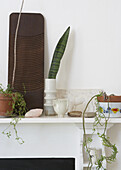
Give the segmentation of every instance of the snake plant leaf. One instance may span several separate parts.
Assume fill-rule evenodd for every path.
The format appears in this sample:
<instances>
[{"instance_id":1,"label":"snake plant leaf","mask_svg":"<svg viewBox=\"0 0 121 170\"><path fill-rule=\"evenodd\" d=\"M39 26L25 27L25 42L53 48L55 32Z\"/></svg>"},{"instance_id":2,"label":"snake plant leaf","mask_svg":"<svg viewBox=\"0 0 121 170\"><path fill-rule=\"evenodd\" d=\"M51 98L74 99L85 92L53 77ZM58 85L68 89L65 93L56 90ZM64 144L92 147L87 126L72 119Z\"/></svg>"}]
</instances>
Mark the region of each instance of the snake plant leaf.
<instances>
[{"instance_id":1,"label":"snake plant leaf","mask_svg":"<svg viewBox=\"0 0 121 170\"><path fill-rule=\"evenodd\" d=\"M62 36L59 41L55 49L51 65L48 77L50 79L56 79L56 76L58 72L60 65L61 60L65 51L66 46L67 44L68 38L69 36L70 28L69 26Z\"/></svg>"}]
</instances>

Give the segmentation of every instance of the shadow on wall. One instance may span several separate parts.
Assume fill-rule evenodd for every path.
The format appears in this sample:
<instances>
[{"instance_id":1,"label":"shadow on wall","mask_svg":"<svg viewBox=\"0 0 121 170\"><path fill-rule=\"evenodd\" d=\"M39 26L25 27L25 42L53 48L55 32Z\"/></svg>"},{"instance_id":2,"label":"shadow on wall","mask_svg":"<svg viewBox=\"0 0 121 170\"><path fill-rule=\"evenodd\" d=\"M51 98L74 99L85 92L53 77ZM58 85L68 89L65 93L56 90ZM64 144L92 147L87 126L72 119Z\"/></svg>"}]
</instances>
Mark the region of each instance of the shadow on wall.
<instances>
[{"instance_id":1,"label":"shadow on wall","mask_svg":"<svg viewBox=\"0 0 121 170\"><path fill-rule=\"evenodd\" d=\"M107 169L108 170L120 170L120 164L117 162L120 162L121 154L120 149L121 151L121 145L118 144L121 144L121 125L114 125L113 127L108 130L108 136L109 136L112 143L112 144L116 144L117 148L118 148L118 152L116 161L114 163L110 164L108 164ZM107 155L110 154L110 151L106 150L106 153Z\"/></svg>"},{"instance_id":2,"label":"shadow on wall","mask_svg":"<svg viewBox=\"0 0 121 170\"><path fill-rule=\"evenodd\" d=\"M68 82L69 84L69 80L71 76L70 71L71 71L73 59L74 55L73 56L74 51L75 37L75 32L72 30L71 30L68 41L67 45L63 58L61 62L62 62L60 66L59 72L57 78L57 88L62 87L60 88L68 89L69 85Z\"/></svg>"}]
</instances>

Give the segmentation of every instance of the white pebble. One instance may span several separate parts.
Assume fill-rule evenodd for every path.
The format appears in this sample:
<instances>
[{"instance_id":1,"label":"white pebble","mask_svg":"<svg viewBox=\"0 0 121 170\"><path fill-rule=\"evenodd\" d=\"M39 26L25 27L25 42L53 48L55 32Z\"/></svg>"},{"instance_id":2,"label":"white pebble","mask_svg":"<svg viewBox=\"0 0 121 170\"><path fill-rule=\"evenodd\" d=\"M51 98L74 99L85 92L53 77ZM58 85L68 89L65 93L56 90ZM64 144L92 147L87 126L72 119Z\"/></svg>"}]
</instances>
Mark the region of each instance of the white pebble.
<instances>
[{"instance_id":1,"label":"white pebble","mask_svg":"<svg viewBox=\"0 0 121 170\"><path fill-rule=\"evenodd\" d=\"M30 118L39 117L42 115L43 109L32 109L26 113L25 116L26 118Z\"/></svg>"}]
</instances>

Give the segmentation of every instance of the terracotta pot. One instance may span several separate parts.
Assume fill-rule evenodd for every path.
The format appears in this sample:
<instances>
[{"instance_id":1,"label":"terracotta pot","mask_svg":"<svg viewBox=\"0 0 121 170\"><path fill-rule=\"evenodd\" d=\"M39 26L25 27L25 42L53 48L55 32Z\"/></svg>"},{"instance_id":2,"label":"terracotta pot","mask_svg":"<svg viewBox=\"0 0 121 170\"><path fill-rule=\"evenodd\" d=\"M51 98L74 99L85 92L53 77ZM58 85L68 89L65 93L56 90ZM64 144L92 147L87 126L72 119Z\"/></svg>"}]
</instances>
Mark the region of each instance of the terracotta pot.
<instances>
[{"instance_id":1,"label":"terracotta pot","mask_svg":"<svg viewBox=\"0 0 121 170\"><path fill-rule=\"evenodd\" d=\"M101 102L121 102L121 96L107 96L106 100L104 96L99 96L101 97L97 97L98 101Z\"/></svg>"},{"instance_id":2,"label":"terracotta pot","mask_svg":"<svg viewBox=\"0 0 121 170\"><path fill-rule=\"evenodd\" d=\"M12 113L13 108L12 110L12 101L13 103L12 97L8 95L6 97L4 94L0 94L0 116L8 116L11 111Z\"/></svg>"}]
</instances>

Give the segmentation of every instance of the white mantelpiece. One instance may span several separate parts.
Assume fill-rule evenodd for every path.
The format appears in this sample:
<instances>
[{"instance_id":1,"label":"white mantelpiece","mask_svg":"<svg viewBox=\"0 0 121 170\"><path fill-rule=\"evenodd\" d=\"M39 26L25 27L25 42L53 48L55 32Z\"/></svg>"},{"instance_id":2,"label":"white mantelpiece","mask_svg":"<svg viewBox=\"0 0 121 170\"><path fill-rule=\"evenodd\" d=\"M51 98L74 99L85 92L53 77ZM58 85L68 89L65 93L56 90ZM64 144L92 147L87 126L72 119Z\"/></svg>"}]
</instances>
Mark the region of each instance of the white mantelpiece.
<instances>
[{"instance_id":1,"label":"white mantelpiece","mask_svg":"<svg viewBox=\"0 0 121 170\"><path fill-rule=\"evenodd\" d=\"M83 167L87 167L88 163L84 162L83 140L83 135L82 122L83 124L82 118L73 118L66 116L64 118L52 117L29 118L22 118L19 122L18 124L19 134L21 137L21 127L22 129L22 134L26 136L26 135L30 135L26 133L26 129L30 130L29 129L29 127L33 127L29 133L34 135L34 139L32 139L32 140L35 144L39 138L39 145L37 144L34 146L28 142L31 138L26 139L25 143L22 147L20 144L18 151L20 148L20 150L24 148L24 145L29 148L32 149L32 154L28 153L24 153L22 157L71 157L75 158L76 164L75 170L83 170ZM91 134L92 132L92 125L94 121L94 118L87 118L85 119L87 130L87 134ZM108 128L112 127L115 124L120 124L121 122L121 118L110 118L108 126ZM0 120L0 124L2 125L6 125L12 120L9 118L3 118L1 119ZM15 151L14 154L10 152L8 157L21 157L21 153L19 156L19 154L15 155ZM40 151L39 148L38 149L39 152L34 153L33 149L37 150L33 147L40 147ZM32 131L36 126L41 128L37 131L39 132L34 131ZM103 154L105 154L105 150L103 146L102 145L102 150ZM101 131L103 130L102 127L98 127L98 130ZM7 139L9 143L11 139ZM75 136L75 134L76 133L79 135ZM2 155L0 153L0 157L2 157ZM39 134L41 136L38 138ZM33 132L37 134L33 134L33 133ZM14 148L12 145L10 146ZM5 155L3 157L7 157ZM103 165L106 166L106 164Z\"/></svg>"},{"instance_id":2,"label":"white mantelpiece","mask_svg":"<svg viewBox=\"0 0 121 170\"><path fill-rule=\"evenodd\" d=\"M82 122L82 118L72 117L66 116L62 118L58 118L57 116L52 116L46 117L48 116L42 116L44 117L36 118L21 118L21 120L17 123L28 124L41 124L45 123L49 124L53 123L51 124L82 124L83 120ZM121 118L110 118L108 122L108 124L121 124ZM8 123L13 119L9 118L0 118L0 124L4 124ZM86 125L87 124L93 124L94 120L94 118L85 118ZM103 123L103 120L102 121Z\"/></svg>"}]
</instances>

